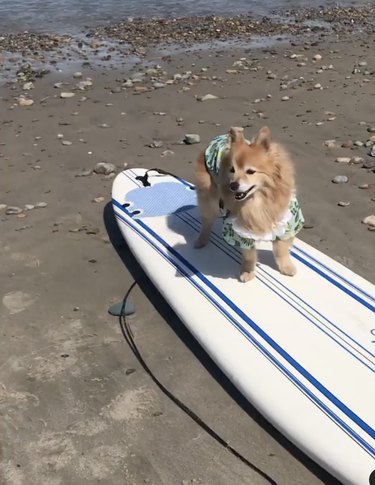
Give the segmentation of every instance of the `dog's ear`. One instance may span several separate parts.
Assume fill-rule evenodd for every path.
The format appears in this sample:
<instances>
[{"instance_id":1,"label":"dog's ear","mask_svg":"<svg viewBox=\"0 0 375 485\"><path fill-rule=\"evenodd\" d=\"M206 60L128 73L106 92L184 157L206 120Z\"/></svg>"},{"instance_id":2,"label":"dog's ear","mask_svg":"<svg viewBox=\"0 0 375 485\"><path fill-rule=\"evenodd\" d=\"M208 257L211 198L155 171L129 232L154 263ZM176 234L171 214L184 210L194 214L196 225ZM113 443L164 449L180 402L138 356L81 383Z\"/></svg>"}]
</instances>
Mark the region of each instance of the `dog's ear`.
<instances>
[{"instance_id":1,"label":"dog's ear","mask_svg":"<svg viewBox=\"0 0 375 485\"><path fill-rule=\"evenodd\" d=\"M262 146L264 149L268 151L270 147L271 141L271 133L268 127L264 126L266 127L262 127L254 138L252 142L252 145Z\"/></svg>"},{"instance_id":2,"label":"dog's ear","mask_svg":"<svg viewBox=\"0 0 375 485\"><path fill-rule=\"evenodd\" d=\"M244 131L242 127L231 127L229 131L229 135L231 144L238 143L243 143L244 141Z\"/></svg>"}]
</instances>

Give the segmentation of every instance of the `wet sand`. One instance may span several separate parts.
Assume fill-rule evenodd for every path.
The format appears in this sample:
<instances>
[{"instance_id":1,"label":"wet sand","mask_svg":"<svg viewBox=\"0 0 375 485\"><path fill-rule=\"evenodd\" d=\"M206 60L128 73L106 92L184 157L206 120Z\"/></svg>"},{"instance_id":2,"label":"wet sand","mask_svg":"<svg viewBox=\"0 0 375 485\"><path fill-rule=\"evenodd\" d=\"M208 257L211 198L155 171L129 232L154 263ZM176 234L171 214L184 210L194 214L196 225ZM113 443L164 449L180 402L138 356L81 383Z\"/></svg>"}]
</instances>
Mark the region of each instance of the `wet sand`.
<instances>
[{"instance_id":1,"label":"wet sand","mask_svg":"<svg viewBox=\"0 0 375 485\"><path fill-rule=\"evenodd\" d=\"M119 235L109 204L113 176L124 167L159 166L192 181L193 163L198 151L217 134L225 133L231 125L243 125L248 136L268 124L275 140L285 143L295 160L299 197L307 224L300 237L369 280L375 283L374 234L362 220L375 212L375 177L371 141L375 137L373 33L363 40L359 37L329 35L305 41L303 37L256 49L237 44L228 49L187 49L167 55L150 48L129 70L119 62L116 68L81 65L35 79L35 75L0 87L0 202L1 288L0 397L2 449L0 468L0 482L9 485L38 484L213 484L266 484L309 484L336 483L271 428L231 386L184 329L139 268ZM116 319L107 315L107 308L122 297L134 278L140 283L133 294L137 311L132 321L135 336L144 357L161 382L270 478L250 469L230 455L158 390L126 345ZM100 161L115 165L115 171L106 176L92 172ZM201 144L187 145L181 142L186 133L200 134ZM332 183L336 175L347 176L347 183ZM209 93L218 98L202 102L197 99ZM63 99L60 93L75 94Z\"/></svg>"}]
</instances>

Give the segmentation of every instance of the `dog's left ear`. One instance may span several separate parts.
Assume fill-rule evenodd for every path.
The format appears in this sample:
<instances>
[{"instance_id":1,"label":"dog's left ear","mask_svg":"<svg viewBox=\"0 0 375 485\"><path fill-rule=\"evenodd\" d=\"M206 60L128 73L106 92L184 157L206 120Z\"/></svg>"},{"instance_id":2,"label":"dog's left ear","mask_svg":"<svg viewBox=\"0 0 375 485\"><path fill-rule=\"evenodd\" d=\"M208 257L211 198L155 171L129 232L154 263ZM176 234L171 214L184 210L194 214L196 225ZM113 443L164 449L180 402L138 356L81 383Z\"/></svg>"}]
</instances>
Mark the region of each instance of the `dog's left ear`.
<instances>
[{"instance_id":1,"label":"dog's left ear","mask_svg":"<svg viewBox=\"0 0 375 485\"><path fill-rule=\"evenodd\" d=\"M241 127L231 127L229 133L231 144L244 142L244 129Z\"/></svg>"},{"instance_id":2,"label":"dog's left ear","mask_svg":"<svg viewBox=\"0 0 375 485\"><path fill-rule=\"evenodd\" d=\"M255 145L261 146L266 150L268 151L270 147L271 141L271 133L268 127L264 126L266 127L261 128L257 134L254 138L251 144L257 146Z\"/></svg>"}]
</instances>

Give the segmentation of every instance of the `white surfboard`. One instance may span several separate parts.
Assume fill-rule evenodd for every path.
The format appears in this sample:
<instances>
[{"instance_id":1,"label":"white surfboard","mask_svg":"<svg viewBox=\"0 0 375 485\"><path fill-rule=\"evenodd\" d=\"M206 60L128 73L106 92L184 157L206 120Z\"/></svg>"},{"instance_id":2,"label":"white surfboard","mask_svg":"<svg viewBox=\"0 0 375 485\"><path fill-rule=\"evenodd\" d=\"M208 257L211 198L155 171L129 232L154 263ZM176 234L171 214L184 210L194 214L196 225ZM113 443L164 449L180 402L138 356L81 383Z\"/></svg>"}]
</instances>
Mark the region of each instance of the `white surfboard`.
<instances>
[{"instance_id":1,"label":"white surfboard","mask_svg":"<svg viewBox=\"0 0 375 485\"><path fill-rule=\"evenodd\" d=\"M197 340L243 395L282 433L314 460L345 484L375 485L375 286L302 241L296 239L292 254L299 273L293 278L281 275L275 267L270 245L260 246L256 280L244 284L238 281L240 252L223 241L219 219L207 247L197 250L193 246L201 225L193 186L185 181L153 172L149 173L149 187L136 178L145 174L145 169L129 169L118 174L113 184L113 207L121 232L133 253L152 281Z\"/></svg>"}]
</instances>

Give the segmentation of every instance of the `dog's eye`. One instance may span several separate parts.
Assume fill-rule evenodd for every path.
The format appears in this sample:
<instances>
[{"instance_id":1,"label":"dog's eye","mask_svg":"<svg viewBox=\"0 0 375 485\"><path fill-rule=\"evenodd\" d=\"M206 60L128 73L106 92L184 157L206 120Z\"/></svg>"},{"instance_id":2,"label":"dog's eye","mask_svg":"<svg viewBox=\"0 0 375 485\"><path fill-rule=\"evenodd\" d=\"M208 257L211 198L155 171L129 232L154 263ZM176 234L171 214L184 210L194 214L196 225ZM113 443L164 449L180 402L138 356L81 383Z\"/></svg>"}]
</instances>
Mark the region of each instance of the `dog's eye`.
<instances>
[{"instance_id":1,"label":"dog's eye","mask_svg":"<svg viewBox=\"0 0 375 485\"><path fill-rule=\"evenodd\" d=\"M255 170L251 169L247 169L246 172L246 173L250 175L255 173Z\"/></svg>"},{"instance_id":2,"label":"dog's eye","mask_svg":"<svg viewBox=\"0 0 375 485\"><path fill-rule=\"evenodd\" d=\"M235 173L235 170L233 166L230 168L230 173Z\"/></svg>"}]
</instances>

